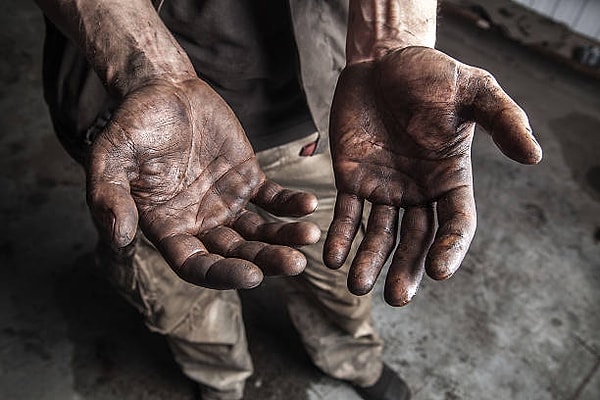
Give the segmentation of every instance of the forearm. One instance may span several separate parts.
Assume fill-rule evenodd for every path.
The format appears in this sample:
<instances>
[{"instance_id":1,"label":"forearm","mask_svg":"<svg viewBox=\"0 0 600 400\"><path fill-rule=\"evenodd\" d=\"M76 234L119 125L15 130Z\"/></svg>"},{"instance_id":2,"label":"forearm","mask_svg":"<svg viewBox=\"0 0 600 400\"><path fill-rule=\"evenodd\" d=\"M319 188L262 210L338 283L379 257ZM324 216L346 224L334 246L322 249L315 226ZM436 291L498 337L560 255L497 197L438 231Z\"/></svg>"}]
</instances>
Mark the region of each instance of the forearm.
<instances>
[{"instance_id":1,"label":"forearm","mask_svg":"<svg viewBox=\"0 0 600 400\"><path fill-rule=\"evenodd\" d=\"M410 46L420 46L433 47L435 43L437 0L350 0L348 31L346 47L346 57L348 65L371 60L381 57L392 50Z\"/></svg>"},{"instance_id":2,"label":"forearm","mask_svg":"<svg viewBox=\"0 0 600 400\"><path fill-rule=\"evenodd\" d=\"M165 79L178 79L195 73L186 54L161 21L149 0L36 0L43 11L70 39L80 47L97 73L110 90L118 95L122 96L149 80L160 78Z\"/></svg>"}]
</instances>

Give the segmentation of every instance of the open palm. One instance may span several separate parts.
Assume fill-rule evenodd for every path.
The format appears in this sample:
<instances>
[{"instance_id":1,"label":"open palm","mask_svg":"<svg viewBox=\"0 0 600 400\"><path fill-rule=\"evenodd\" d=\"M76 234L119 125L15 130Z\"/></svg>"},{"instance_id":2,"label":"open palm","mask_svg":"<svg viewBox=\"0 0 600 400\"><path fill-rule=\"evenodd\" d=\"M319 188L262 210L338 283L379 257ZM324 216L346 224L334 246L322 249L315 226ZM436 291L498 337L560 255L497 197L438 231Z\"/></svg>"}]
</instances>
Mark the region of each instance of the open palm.
<instances>
[{"instance_id":1,"label":"open palm","mask_svg":"<svg viewBox=\"0 0 600 400\"><path fill-rule=\"evenodd\" d=\"M299 251L291 247L316 242L319 237L318 227L305 222L267 224L260 216L245 209L247 202L251 201L275 214L293 216L306 215L316 209L316 198L311 194L289 191L266 179L257 162L251 147L236 117L222 99L206 84L197 78L177 82L152 82L130 93L116 112L107 128L100 134L93 146L88 171L88 199L95 219L116 246L125 246L133 239L138 224L171 266L183 279L202 286L224 289L253 287L261 282L263 274L297 274L303 270L306 260Z\"/></svg>"},{"instance_id":2,"label":"open palm","mask_svg":"<svg viewBox=\"0 0 600 400\"><path fill-rule=\"evenodd\" d=\"M476 123L481 123L504 153L511 158L522 163L537 163L541 158L541 149L531 134L527 117L521 108L503 92L491 75L483 70L465 65L434 49L422 47L409 47L389 54L375 61L359 63L346 67L339 79L332 107L330 137L338 195L335 214L326 241L324 259L328 267L337 268L345 261L359 225L365 199L372 204L367 231L349 272L348 285L352 293L363 294L371 290L384 264L396 245L396 234L402 208L400 239L386 279L385 292L386 301L393 305L404 305L415 295L425 270L433 279L447 279L459 268L475 232L476 215L472 184L471 145Z\"/></svg>"}]
</instances>

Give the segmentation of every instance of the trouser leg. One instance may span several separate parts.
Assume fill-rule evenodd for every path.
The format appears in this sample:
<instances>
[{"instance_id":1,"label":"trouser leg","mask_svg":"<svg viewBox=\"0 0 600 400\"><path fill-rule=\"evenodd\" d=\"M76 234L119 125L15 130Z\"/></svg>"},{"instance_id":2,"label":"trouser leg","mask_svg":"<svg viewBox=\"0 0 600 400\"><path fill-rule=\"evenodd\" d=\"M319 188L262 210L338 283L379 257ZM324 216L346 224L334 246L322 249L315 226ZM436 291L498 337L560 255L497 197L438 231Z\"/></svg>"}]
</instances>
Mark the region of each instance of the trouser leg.
<instances>
[{"instance_id":1,"label":"trouser leg","mask_svg":"<svg viewBox=\"0 0 600 400\"><path fill-rule=\"evenodd\" d=\"M140 233L137 237L135 243L127 248L116 251L101 243L98 253L101 266L122 295L144 315L146 325L153 331L166 335L168 341L176 360L186 375L201 384L203 399L242 399L245 379L252 374L253 368L248 350L238 294L234 291L220 291L199 287L183 281L174 273L151 243Z\"/></svg>"},{"instance_id":2,"label":"trouser leg","mask_svg":"<svg viewBox=\"0 0 600 400\"><path fill-rule=\"evenodd\" d=\"M322 254L326 231L332 219L336 192L329 153L305 157L299 155L301 147L315 139L315 135L304 139L258 153L257 157L267 176L287 188L314 192L319 200L319 208L307 218L321 227L322 237L318 243L301 249L307 257L308 263L306 270L300 276L287 279L286 291L290 316L313 362L326 373L336 378L346 380L361 386L366 386L375 382L381 374L382 366L381 354L383 343L375 331L371 317L371 296L354 296L348 291L346 282L349 262L338 270L331 270L323 265ZM349 258L351 261L362 236L362 231L358 236ZM266 218L284 220L286 218L277 218L262 212Z\"/></svg>"}]
</instances>

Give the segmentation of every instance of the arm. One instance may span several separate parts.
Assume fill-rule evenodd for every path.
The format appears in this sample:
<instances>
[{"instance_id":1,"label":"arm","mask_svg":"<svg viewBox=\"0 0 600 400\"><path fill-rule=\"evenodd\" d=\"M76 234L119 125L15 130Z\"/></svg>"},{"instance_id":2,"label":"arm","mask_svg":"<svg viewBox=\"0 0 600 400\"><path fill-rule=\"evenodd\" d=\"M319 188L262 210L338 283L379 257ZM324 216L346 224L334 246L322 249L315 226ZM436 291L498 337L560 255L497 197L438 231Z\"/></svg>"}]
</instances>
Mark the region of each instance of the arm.
<instances>
[{"instance_id":1,"label":"arm","mask_svg":"<svg viewBox=\"0 0 600 400\"><path fill-rule=\"evenodd\" d=\"M179 81L196 77L193 67L186 54L161 21L149 0L130 0L126 1L116 0L93 1L73 0L36 0L41 9L66 36L77 44L103 82L111 92L123 97L130 91L148 81L156 79Z\"/></svg>"},{"instance_id":2,"label":"arm","mask_svg":"<svg viewBox=\"0 0 600 400\"><path fill-rule=\"evenodd\" d=\"M347 65L370 61L378 59L393 50L410 46L417 46L434 47L436 38L436 24L437 0L350 0L346 52Z\"/></svg>"},{"instance_id":3,"label":"arm","mask_svg":"<svg viewBox=\"0 0 600 400\"><path fill-rule=\"evenodd\" d=\"M541 149L533 137L526 114L500 87L488 72L465 65L434 49L436 1L374 0L351 0L347 49L347 64L338 81L331 114L330 137L338 194L335 214L325 244L325 263L332 268L339 268L345 260L358 228L365 199L373 204L365 237L352 264L348 278L349 289L356 294L364 294L371 290L384 264L396 246L396 234L400 223L400 238L386 278L385 296L388 303L398 306L408 303L415 294L425 271L434 279L447 279L458 269L468 249L476 228L476 213L473 195L470 151L476 122L481 123L505 155L519 162L533 164L541 160Z\"/></svg>"},{"instance_id":4,"label":"arm","mask_svg":"<svg viewBox=\"0 0 600 400\"><path fill-rule=\"evenodd\" d=\"M248 288L259 284L264 274L295 274L302 271L306 262L301 253L291 247L316 242L320 233L316 226L303 222L284 224L268 224L257 215L244 209L249 200L275 214L299 216L312 212L316 206L315 196L305 193L288 191L265 178L237 118L217 93L197 77L187 56L160 20L148 0L38 0L42 9L82 50L109 90L123 100L108 125L95 140L86 166L88 203L100 231L114 246L123 247L133 240L138 224L178 275L189 282L212 288Z\"/></svg>"}]
</instances>

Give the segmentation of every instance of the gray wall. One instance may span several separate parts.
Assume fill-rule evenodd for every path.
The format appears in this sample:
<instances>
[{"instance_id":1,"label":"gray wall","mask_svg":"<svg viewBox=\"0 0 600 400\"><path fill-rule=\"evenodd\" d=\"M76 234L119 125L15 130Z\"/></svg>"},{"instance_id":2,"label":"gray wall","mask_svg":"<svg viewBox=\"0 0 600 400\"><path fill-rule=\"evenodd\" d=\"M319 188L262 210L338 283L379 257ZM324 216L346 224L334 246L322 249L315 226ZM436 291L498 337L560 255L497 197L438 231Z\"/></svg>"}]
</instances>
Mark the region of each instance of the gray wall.
<instances>
[{"instance_id":1,"label":"gray wall","mask_svg":"<svg viewBox=\"0 0 600 400\"><path fill-rule=\"evenodd\" d=\"M514 1L534 10L557 21L565 23L575 31L600 41L600 0L514 0Z\"/></svg>"}]
</instances>

